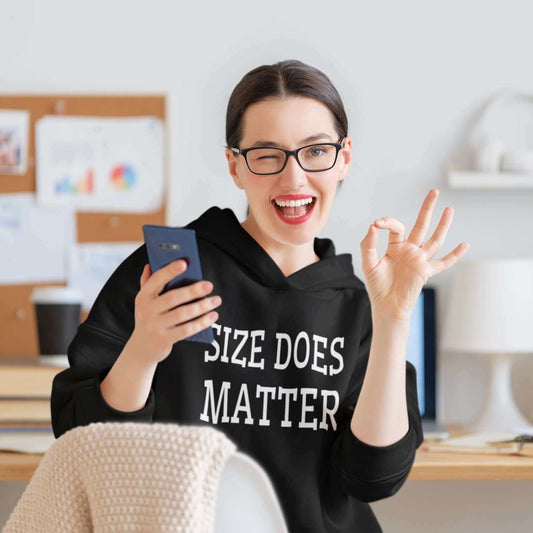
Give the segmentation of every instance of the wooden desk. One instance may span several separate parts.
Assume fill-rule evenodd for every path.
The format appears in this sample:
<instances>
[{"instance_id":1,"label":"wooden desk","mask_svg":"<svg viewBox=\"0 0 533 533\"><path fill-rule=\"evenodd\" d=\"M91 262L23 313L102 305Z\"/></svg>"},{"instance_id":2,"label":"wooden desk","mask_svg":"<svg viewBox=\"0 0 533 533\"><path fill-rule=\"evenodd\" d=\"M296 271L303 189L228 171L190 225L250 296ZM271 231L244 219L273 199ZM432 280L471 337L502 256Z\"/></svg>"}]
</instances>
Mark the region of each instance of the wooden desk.
<instances>
[{"instance_id":1,"label":"wooden desk","mask_svg":"<svg viewBox=\"0 0 533 533\"><path fill-rule=\"evenodd\" d=\"M448 480L461 481L484 480L488 481L503 480L533 480L533 457L503 455L442 453L417 451L415 462L407 480Z\"/></svg>"},{"instance_id":2,"label":"wooden desk","mask_svg":"<svg viewBox=\"0 0 533 533\"><path fill-rule=\"evenodd\" d=\"M426 452L417 450L415 462L407 480L452 480L459 481L482 480L492 481L499 480L533 480L533 457L497 455L486 455ZM29 480L33 474L44 454L22 454L7 452L0 452L0 481L6 481ZM450 434L454 436L461 433L449 427Z\"/></svg>"},{"instance_id":3,"label":"wooden desk","mask_svg":"<svg viewBox=\"0 0 533 533\"><path fill-rule=\"evenodd\" d=\"M415 462L408 479L419 480L533 480L533 457L502 455L441 453L437 452L428 452L418 449L416 455ZM0 481L10 481L29 480L33 474L44 454L23 454L8 452L0 452ZM63 367L56 368L43 379L39 372L25 372L17 376L8 373L14 371L10 364L21 365L20 361L4 361L0 366L0 376L3 380L3 387L7 389L8 385L14 385L12 393L27 388L33 391L38 390L40 385L42 394L48 394L51 387L51 381L54 374L61 371ZM452 437L461 435L465 432L460 426L448 426L447 429ZM32 367L39 371L39 365L34 361L27 361L29 371ZM27 377L33 375L33 381Z\"/></svg>"}]
</instances>

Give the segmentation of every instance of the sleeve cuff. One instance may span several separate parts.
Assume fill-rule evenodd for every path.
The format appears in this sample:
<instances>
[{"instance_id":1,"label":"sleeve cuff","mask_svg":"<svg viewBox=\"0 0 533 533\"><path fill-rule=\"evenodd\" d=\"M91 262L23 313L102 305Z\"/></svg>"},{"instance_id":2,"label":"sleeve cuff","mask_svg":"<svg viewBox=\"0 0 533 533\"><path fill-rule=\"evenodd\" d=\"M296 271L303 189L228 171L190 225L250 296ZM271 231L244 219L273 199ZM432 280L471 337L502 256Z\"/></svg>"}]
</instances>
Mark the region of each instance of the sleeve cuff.
<instances>
[{"instance_id":1,"label":"sleeve cuff","mask_svg":"<svg viewBox=\"0 0 533 533\"><path fill-rule=\"evenodd\" d=\"M76 395L76 406L86 423L111 421L152 422L155 408L155 394L151 387L145 406L139 410L128 412L118 410L108 404L101 393L100 384L109 369L103 373L95 377L93 384L78 391Z\"/></svg>"},{"instance_id":2,"label":"sleeve cuff","mask_svg":"<svg viewBox=\"0 0 533 533\"><path fill-rule=\"evenodd\" d=\"M345 429L341 439L340 461L345 474L349 476L353 476L366 481L380 481L402 476L412 466L416 450L416 431L409 420L409 428L406 434L398 441L387 446L376 446L363 442L354 435L349 425Z\"/></svg>"}]
</instances>

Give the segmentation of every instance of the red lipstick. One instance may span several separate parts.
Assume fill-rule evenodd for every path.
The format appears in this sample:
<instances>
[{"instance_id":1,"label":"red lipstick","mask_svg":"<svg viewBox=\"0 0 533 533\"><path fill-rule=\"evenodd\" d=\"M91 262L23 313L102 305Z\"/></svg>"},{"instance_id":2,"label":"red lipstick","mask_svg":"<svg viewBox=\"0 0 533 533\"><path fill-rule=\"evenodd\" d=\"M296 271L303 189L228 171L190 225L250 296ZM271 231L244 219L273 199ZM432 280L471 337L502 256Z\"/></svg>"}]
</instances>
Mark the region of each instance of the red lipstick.
<instances>
[{"instance_id":1,"label":"red lipstick","mask_svg":"<svg viewBox=\"0 0 533 533\"><path fill-rule=\"evenodd\" d=\"M275 200L271 202L275 211L280 219L285 223L293 225L297 224L301 224L308 220L311 216L313 212L317 202L317 198L307 195L298 195L298 198L295 197L296 195L292 197L285 195L286 196L276 197L276 199L287 201L288 200L295 200L301 198L307 198L311 197L315 199L312 201L310 210L303 215L299 216L286 216L276 207Z\"/></svg>"}]
</instances>

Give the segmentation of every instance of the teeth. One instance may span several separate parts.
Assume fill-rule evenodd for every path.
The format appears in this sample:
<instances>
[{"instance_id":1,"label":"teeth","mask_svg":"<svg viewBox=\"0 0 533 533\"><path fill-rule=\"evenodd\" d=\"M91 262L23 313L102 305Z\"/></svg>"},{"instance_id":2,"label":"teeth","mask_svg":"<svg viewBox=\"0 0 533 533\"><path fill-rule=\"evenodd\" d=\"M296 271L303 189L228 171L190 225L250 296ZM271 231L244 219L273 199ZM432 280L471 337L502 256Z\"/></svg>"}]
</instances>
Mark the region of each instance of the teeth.
<instances>
[{"instance_id":1,"label":"teeth","mask_svg":"<svg viewBox=\"0 0 533 533\"><path fill-rule=\"evenodd\" d=\"M280 201L275 199L275 203L279 206L282 207L289 207L287 206L293 207L305 205L310 203L314 200L313 199L312 197L304 199L298 200L284 201Z\"/></svg>"}]
</instances>

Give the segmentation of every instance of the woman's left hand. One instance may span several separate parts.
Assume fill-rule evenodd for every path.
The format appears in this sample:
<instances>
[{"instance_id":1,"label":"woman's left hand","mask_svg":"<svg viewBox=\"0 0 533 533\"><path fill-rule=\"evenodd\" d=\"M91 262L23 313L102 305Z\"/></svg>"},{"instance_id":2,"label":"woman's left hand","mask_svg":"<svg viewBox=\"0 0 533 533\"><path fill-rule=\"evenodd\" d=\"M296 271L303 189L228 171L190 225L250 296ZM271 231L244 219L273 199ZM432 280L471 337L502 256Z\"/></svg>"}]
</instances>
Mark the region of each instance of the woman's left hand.
<instances>
[{"instance_id":1,"label":"woman's left hand","mask_svg":"<svg viewBox=\"0 0 533 533\"><path fill-rule=\"evenodd\" d=\"M378 316L409 322L412 311L427 280L434 275L446 270L458 261L466 252L469 247L467 242L462 243L442 259L429 261L441 248L453 218L453 208L449 207L445 209L438 226L430 239L423 245L428 230L433 210L439 194L438 189L432 189L426 197L414 226L407 240L405 240L405 225L391 217L376 220L361 243L362 265L366 283L366 288L370 298L373 316ZM376 246L378 241L378 229L385 229L389 231L389 241L387 249L382 259L378 261Z\"/></svg>"}]
</instances>

